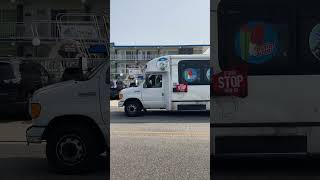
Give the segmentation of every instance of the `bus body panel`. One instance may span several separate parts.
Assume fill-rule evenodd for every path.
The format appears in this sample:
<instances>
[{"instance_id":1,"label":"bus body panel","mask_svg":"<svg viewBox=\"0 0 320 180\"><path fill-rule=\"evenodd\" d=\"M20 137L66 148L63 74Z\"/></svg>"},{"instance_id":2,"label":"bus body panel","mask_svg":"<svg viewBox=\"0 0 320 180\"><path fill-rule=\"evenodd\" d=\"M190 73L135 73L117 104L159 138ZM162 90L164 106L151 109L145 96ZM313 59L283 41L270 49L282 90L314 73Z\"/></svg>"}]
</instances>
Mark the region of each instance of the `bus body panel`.
<instances>
[{"instance_id":1,"label":"bus body panel","mask_svg":"<svg viewBox=\"0 0 320 180\"><path fill-rule=\"evenodd\" d=\"M223 150L229 151L232 146L224 145L230 142L237 144L241 142L243 147L247 143L252 147L244 150L240 143L238 154L252 155L273 153L278 154L302 153L309 154L320 154L320 143L318 143L320 136L320 97L318 94L320 91L319 81L320 75L314 74L300 74L297 72L303 72L303 67L299 66L296 68L297 74L252 75L248 74L248 96L244 98L227 96L217 96L211 97L211 155L230 155L234 153L223 153ZM218 6L220 2L219 0L212 3L211 12L211 62L214 74L221 72L220 62L224 60L218 58L222 50L218 50L219 38L218 34L220 23L218 20ZM270 143L266 148L271 150L264 151L255 146L260 142ZM287 145L282 148L288 147L288 149L281 149L281 143ZM300 57L291 58L292 56L288 60L294 60ZM223 145L222 140L226 141ZM258 151L254 152L255 147Z\"/></svg>"},{"instance_id":2,"label":"bus body panel","mask_svg":"<svg viewBox=\"0 0 320 180\"><path fill-rule=\"evenodd\" d=\"M210 101L210 91L209 84L207 85L188 85L188 92L173 92L172 95L171 101L173 102L173 108L174 110L176 106L174 104L180 104L180 102L186 102L181 104L185 104L191 103L196 104L204 104ZM201 58L198 57L194 58L189 58L173 59L171 60L171 64L172 70L171 68L172 77L172 81L171 85L175 84L179 84L179 76L182 76L182 73L180 72L178 67L180 62L181 63L187 61L208 61L208 65L209 63L209 58L207 57ZM208 104L207 106L207 110L209 110Z\"/></svg>"},{"instance_id":3,"label":"bus body panel","mask_svg":"<svg viewBox=\"0 0 320 180\"><path fill-rule=\"evenodd\" d=\"M216 98L216 105L221 107L214 112L220 114L220 116L216 116L215 123L266 123L289 122L319 122L320 112L320 96L313 96L320 91L320 86L316 86L309 88L310 86L319 80L319 76L277 76L275 79L275 76L248 76L248 90L249 94L247 98L230 97Z\"/></svg>"}]
</instances>

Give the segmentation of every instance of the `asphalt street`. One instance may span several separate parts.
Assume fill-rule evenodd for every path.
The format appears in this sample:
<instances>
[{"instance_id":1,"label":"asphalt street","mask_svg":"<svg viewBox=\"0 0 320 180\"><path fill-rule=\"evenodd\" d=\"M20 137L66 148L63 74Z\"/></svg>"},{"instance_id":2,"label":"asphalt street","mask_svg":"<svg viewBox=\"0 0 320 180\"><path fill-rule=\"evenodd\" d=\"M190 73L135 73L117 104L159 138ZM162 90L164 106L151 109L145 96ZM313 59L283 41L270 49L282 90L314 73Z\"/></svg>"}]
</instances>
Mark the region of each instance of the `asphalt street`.
<instances>
[{"instance_id":1,"label":"asphalt street","mask_svg":"<svg viewBox=\"0 0 320 180\"><path fill-rule=\"evenodd\" d=\"M111 117L111 180L145 180L150 179L154 180L161 179L175 180L190 179L209 180L209 166L210 162L209 149L209 113L195 113L191 112L183 113L173 113L162 111L149 111L139 117L129 118L125 116L123 111L116 108L112 108Z\"/></svg>"}]
</instances>

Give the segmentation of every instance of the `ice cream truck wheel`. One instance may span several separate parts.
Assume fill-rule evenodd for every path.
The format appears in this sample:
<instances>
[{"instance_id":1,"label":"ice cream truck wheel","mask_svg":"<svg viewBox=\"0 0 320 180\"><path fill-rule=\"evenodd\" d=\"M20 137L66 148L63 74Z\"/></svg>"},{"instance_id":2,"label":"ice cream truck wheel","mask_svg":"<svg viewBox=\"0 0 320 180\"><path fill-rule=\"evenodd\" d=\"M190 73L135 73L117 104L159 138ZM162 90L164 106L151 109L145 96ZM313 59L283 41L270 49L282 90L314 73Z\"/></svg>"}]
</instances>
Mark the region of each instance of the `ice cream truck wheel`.
<instances>
[{"instance_id":1,"label":"ice cream truck wheel","mask_svg":"<svg viewBox=\"0 0 320 180\"><path fill-rule=\"evenodd\" d=\"M128 117L135 117L141 115L141 110L142 112L143 107L142 103L137 99L129 99L127 100L126 100L124 104L125 108L124 107L125 111L125 112Z\"/></svg>"},{"instance_id":2,"label":"ice cream truck wheel","mask_svg":"<svg viewBox=\"0 0 320 180\"><path fill-rule=\"evenodd\" d=\"M102 151L105 147L102 139L98 134L96 129L86 122L82 121L81 122L81 118L76 120L75 119L65 123L66 118L63 118L65 122L59 121L50 126L50 133L47 133L46 153L49 164L51 168L59 172L67 174L72 174L82 172L86 172L94 169L98 158Z\"/></svg>"}]
</instances>

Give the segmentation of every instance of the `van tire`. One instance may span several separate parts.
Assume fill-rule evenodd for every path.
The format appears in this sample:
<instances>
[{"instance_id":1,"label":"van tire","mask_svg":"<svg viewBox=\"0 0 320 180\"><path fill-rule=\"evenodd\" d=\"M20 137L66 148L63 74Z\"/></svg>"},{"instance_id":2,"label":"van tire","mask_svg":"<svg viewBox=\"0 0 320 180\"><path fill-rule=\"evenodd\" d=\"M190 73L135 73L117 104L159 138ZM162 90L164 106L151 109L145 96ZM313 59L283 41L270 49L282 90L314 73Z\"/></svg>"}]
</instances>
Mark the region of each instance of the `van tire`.
<instances>
[{"instance_id":1,"label":"van tire","mask_svg":"<svg viewBox=\"0 0 320 180\"><path fill-rule=\"evenodd\" d=\"M141 115L142 106L141 103L136 100L132 100L125 103L125 112L128 117L135 117Z\"/></svg>"},{"instance_id":2,"label":"van tire","mask_svg":"<svg viewBox=\"0 0 320 180\"><path fill-rule=\"evenodd\" d=\"M69 174L74 174L78 173L87 172L94 169L97 159L99 155L98 150L98 143L97 139L92 131L87 127L79 125L64 124L53 129L48 135L46 147L46 154L48 161L50 167L56 171L60 173Z\"/></svg>"}]
</instances>

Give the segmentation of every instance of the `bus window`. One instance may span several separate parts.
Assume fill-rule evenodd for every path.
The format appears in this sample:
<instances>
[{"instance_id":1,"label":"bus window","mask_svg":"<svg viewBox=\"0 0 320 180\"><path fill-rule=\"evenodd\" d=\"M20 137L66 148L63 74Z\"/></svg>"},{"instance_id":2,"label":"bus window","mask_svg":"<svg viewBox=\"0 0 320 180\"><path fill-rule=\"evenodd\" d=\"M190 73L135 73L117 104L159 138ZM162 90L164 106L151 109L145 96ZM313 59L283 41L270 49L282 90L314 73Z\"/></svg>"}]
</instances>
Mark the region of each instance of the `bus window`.
<instances>
[{"instance_id":1,"label":"bus window","mask_svg":"<svg viewBox=\"0 0 320 180\"><path fill-rule=\"evenodd\" d=\"M210 80L207 79L207 72L209 68L209 61L202 61L196 60L198 61L185 60L187 61L180 61L178 65L179 81L180 84L197 85L208 85L210 84Z\"/></svg>"},{"instance_id":2,"label":"bus window","mask_svg":"<svg viewBox=\"0 0 320 180\"><path fill-rule=\"evenodd\" d=\"M300 72L303 74L320 74L320 15L317 10L309 7L310 8L301 8L298 13L297 28L298 26L297 40L298 60Z\"/></svg>"},{"instance_id":3,"label":"bus window","mask_svg":"<svg viewBox=\"0 0 320 180\"><path fill-rule=\"evenodd\" d=\"M289 30L291 26L291 22L289 19L289 15L284 11L280 16L268 14L264 14L256 11L251 11L247 8L243 7L235 11L228 11L220 16L221 25L219 31L219 63L222 70L227 69L244 64L248 66L248 75L286 74L291 73L293 61L289 58L290 54L290 46L291 42ZM244 14L241 17L238 13ZM226 5L225 8L229 8Z\"/></svg>"}]
</instances>

